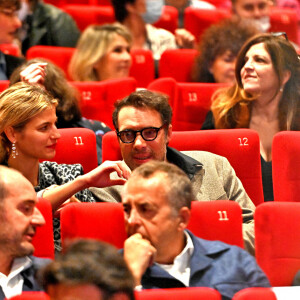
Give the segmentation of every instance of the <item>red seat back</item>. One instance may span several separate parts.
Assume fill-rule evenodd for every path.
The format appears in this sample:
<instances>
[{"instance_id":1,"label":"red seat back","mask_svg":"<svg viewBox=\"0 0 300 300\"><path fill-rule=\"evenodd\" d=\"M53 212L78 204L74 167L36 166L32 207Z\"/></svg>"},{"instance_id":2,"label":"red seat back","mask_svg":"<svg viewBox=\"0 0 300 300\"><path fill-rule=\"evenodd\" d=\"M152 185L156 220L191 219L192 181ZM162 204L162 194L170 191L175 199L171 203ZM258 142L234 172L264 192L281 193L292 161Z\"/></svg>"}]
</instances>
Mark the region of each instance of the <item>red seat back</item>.
<instances>
[{"instance_id":1,"label":"red seat back","mask_svg":"<svg viewBox=\"0 0 300 300\"><path fill-rule=\"evenodd\" d=\"M50 300L50 298L45 292L39 291L25 291L27 292L23 292L20 295L9 298L11 300ZM7 299L6 297L5 300Z\"/></svg>"},{"instance_id":2,"label":"red seat back","mask_svg":"<svg viewBox=\"0 0 300 300\"><path fill-rule=\"evenodd\" d=\"M54 259L54 241L53 230L52 211L52 207L49 201L42 198L39 198L37 205L37 207L43 216L46 222L42 227L37 227L36 232L32 242L35 248L33 255L38 257Z\"/></svg>"},{"instance_id":3,"label":"red seat back","mask_svg":"<svg viewBox=\"0 0 300 300\"><path fill-rule=\"evenodd\" d=\"M242 210L240 206L237 202L228 200L220 200L216 201L192 201L191 218L187 228L193 232L197 236L209 240L219 240L229 244L238 246L244 249L244 244L242 232Z\"/></svg>"},{"instance_id":4,"label":"red seat back","mask_svg":"<svg viewBox=\"0 0 300 300\"><path fill-rule=\"evenodd\" d=\"M97 152L96 147L96 138L95 134L92 130L85 128L67 128L65 129L58 129L61 136L57 143L56 151L56 155L49 161L54 161L60 164L64 163L67 164L71 164L80 163L83 168L85 174L92 170L98 166Z\"/></svg>"},{"instance_id":5,"label":"red seat back","mask_svg":"<svg viewBox=\"0 0 300 300\"><path fill-rule=\"evenodd\" d=\"M172 120L173 130L200 130L202 125L211 106L211 98L214 92L218 89L228 86L228 84L220 83L189 83L177 82L172 78L160 78L148 85L148 89L153 91L165 93L169 96L169 102L173 109L173 122Z\"/></svg>"},{"instance_id":6,"label":"red seat back","mask_svg":"<svg viewBox=\"0 0 300 300\"><path fill-rule=\"evenodd\" d=\"M8 89L9 84L9 80L0 80L0 93L6 89L7 87Z\"/></svg>"},{"instance_id":7,"label":"red seat back","mask_svg":"<svg viewBox=\"0 0 300 300\"><path fill-rule=\"evenodd\" d=\"M178 11L175 7L166 5L164 5L163 9L162 14L159 20L153 24L154 26L158 28L162 28L174 33L175 31L178 27Z\"/></svg>"},{"instance_id":8,"label":"red seat back","mask_svg":"<svg viewBox=\"0 0 300 300\"><path fill-rule=\"evenodd\" d=\"M232 299L233 300L254 300L252 299L259 300L275 300L277 299L274 292L273 292L271 288L264 288L258 287L256 288L249 288L243 289L237 292Z\"/></svg>"},{"instance_id":9,"label":"red seat back","mask_svg":"<svg viewBox=\"0 0 300 300\"><path fill-rule=\"evenodd\" d=\"M64 72L67 78L69 78L68 75L68 66L72 56L75 50L75 48L68 47L48 46L39 45L31 47L30 47L26 53L26 56L27 60L35 58L43 58L48 60L52 62L62 69Z\"/></svg>"},{"instance_id":10,"label":"red seat back","mask_svg":"<svg viewBox=\"0 0 300 300\"><path fill-rule=\"evenodd\" d=\"M177 82L187 82L191 81L191 73L195 58L198 53L197 49L169 49L162 53L159 65L159 77L170 77L174 78Z\"/></svg>"},{"instance_id":11,"label":"red seat back","mask_svg":"<svg viewBox=\"0 0 300 300\"><path fill-rule=\"evenodd\" d=\"M111 244L118 248L122 248L126 237L124 222L124 213L122 204L116 203L75 203L68 205L61 210L60 218L61 222L61 236L63 248L67 247L72 240L78 238L90 238L100 240Z\"/></svg>"},{"instance_id":12,"label":"red seat back","mask_svg":"<svg viewBox=\"0 0 300 300\"><path fill-rule=\"evenodd\" d=\"M189 7L185 9L184 18L184 27L193 34L198 42L199 42L204 31L210 26L219 22L225 18L229 18L231 14L229 10L218 8L214 10L201 9L197 8Z\"/></svg>"},{"instance_id":13,"label":"red seat back","mask_svg":"<svg viewBox=\"0 0 300 300\"><path fill-rule=\"evenodd\" d=\"M87 118L101 121L108 125L109 127L113 128L112 115L114 108L114 102L127 96L131 93L136 90L137 84L136 79L129 77L128 78L107 80L96 82L69 82L78 89L81 95L81 100L80 105L83 116Z\"/></svg>"},{"instance_id":14,"label":"red seat back","mask_svg":"<svg viewBox=\"0 0 300 300\"><path fill-rule=\"evenodd\" d=\"M153 81L155 77L155 68L153 56L151 51L146 49L132 49L130 53L132 58L132 64L129 75L137 80L137 86L140 87L147 87L149 83Z\"/></svg>"},{"instance_id":15,"label":"red seat back","mask_svg":"<svg viewBox=\"0 0 300 300\"><path fill-rule=\"evenodd\" d=\"M257 262L266 274L269 279L272 286L290 286L296 273L300 270L300 217L300 203L288 202L266 202L257 207L254 215L255 225L255 250Z\"/></svg>"},{"instance_id":16,"label":"red seat back","mask_svg":"<svg viewBox=\"0 0 300 300\"><path fill-rule=\"evenodd\" d=\"M0 51L1 51L6 54L16 56L20 56L20 50L16 44L12 44L13 43L9 44L0 44Z\"/></svg>"},{"instance_id":17,"label":"red seat back","mask_svg":"<svg viewBox=\"0 0 300 300\"><path fill-rule=\"evenodd\" d=\"M296 11L292 9L285 8L281 8L274 6L271 8L270 15L270 19L271 27L269 31L272 32L286 32L287 35L289 40L293 41L294 43L298 44L298 19Z\"/></svg>"},{"instance_id":18,"label":"red seat back","mask_svg":"<svg viewBox=\"0 0 300 300\"><path fill-rule=\"evenodd\" d=\"M169 146L181 151L199 150L211 152L226 157L234 169L253 203L257 205L263 202L263 195L261 171L260 152L260 145L258 133L256 131L248 129L223 129L225 130L181 131L173 132ZM103 161L108 160L118 160L122 158L117 137L115 132L108 132L103 136L102 151L102 157Z\"/></svg>"},{"instance_id":19,"label":"red seat back","mask_svg":"<svg viewBox=\"0 0 300 300\"><path fill-rule=\"evenodd\" d=\"M206 300L221 300L221 294L216 290L211 288L205 287L191 287L187 288L180 288L158 289L151 289L135 292L135 300L151 300L155 299L164 300L183 300L181 299L197 300L201 299Z\"/></svg>"},{"instance_id":20,"label":"red seat back","mask_svg":"<svg viewBox=\"0 0 300 300\"><path fill-rule=\"evenodd\" d=\"M93 24L97 24L101 25L102 24L111 23L115 22L115 18L114 13L112 6L101 6L96 4L92 5L93 4L79 5L74 3L74 4L63 5L62 9L72 16L76 22L78 27L83 32L89 25Z\"/></svg>"},{"instance_id":21,"label":"red seat back","mask_svg":"<svg viewBox=\"0 0 300 300\"><path fill-rule=\"evenodd\" d=\"M287 201L300 202L299 192L300 182L300 131L283 131L276 134L273 139L272 152L272 165L273 179L274 201Z\"/></svg>"}]
</instances>

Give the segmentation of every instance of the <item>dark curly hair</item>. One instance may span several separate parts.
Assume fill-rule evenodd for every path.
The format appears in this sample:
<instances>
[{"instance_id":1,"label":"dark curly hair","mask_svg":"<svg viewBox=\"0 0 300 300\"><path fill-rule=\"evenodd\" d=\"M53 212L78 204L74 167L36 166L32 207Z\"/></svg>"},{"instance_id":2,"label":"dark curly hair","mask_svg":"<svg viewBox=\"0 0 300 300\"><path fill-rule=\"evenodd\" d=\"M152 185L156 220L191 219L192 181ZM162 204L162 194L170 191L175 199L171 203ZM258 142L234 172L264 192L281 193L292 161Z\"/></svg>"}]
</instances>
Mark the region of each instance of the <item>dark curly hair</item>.
<instances>
[{"instance_id":1,"label":"dark curly hair","mask_svg":"<svg viewBox=\"0 0 300 300\"><path fill-rule=\"evenodd\" d=\"M216 57L223 54L229 50L232 55L236 57L243 44L252 36L258 33L256 28L249 24L249 22L233 16L232 18L223 20L217 24L213 25L206 30L203 35L200 43L198 47L199 55L196 57L191 76L193 81L198 82L215 82L215 80L209 69Z\"/></svg>"}]
</instances>

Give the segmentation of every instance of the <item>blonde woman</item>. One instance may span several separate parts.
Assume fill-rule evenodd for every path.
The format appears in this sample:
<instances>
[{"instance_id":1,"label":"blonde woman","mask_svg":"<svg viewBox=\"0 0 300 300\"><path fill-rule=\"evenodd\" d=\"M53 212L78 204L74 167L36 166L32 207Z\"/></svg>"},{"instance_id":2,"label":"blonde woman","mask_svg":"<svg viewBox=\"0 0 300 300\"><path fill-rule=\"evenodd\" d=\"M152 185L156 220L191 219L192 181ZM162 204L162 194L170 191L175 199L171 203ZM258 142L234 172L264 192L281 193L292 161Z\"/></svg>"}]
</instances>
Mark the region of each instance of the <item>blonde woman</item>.
<instances>
[{"instance_id":1,"label":"blonde woman","mask_svg":"<svg viewBox=\"0 0 300 300\"><path fill-rule=\"evenodd\" d=\"M100 81L110 79L123 78L129 76L129 72L131 65L131 60L130 49L132 40L129 31L123 25L116 23L112 24L102 25L90 25L82 34L77 45L77 48L70 62L69 69L69 75L72 80L77 81Z\"/></svg>"},{"instance_id":2,"label":"blonde woman","mask_svg":"<svg viewBox=\"0 0 300 300\"><path fill-rule=\"evenodd\" d=\"M54 212L63 204L67 204L70 200L74 201L91 202L96 201L92 194L87 188L95 186L102 187L118 184L124 184L129 176L130 171L124 162L119 161L113 162L105 162L93 170L83 175L82 165L78 164L70 165L47 161L40 162L40 160L52 159L55 155L55 150L60 134L56 127L56 112L57 100L43 88L37 85L31 85L19 82L13 85L0 94L0 164L16 169L20 172L29 180L41 197L46 198L51 204ZM60 251L60 244L59 221L55 218L54 227L54 234L56 250ZM110 174L115 171L120 175L122 179L116 181L110 178Z\"/></svg>"}]
</instances>

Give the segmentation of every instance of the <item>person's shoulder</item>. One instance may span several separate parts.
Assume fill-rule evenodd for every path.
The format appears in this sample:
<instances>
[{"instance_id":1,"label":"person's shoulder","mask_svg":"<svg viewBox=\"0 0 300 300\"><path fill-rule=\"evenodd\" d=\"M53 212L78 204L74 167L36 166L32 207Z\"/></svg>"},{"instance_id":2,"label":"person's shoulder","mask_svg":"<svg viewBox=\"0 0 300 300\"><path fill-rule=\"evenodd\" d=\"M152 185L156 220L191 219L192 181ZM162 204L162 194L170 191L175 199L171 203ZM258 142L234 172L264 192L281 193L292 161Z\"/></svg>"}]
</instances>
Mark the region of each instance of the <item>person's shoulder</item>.
<instances>
[{"instance_id":1,"label":"person's shoulder","mask_svg":"<svg viewBox=\"0 0 300 300\"><path fill-rule=\"evenodd\" d=\"M40 16L44 16L44 18L57 18L61 16L69 16L66 12L59 8L51 4L46 3L42 2L39 2L34 13L34 14L38 14Z\"/></svg>"},{"instance_id":2,"label":"person's shoulder","mask_svg":"<svg viewBox=\"0 0 300 300\"><path fill-rule=\"evenodd\" d=\"M217 163L227 161L227 158L224 157L207 151L180 151L184 154L191 157L200 162L204 165L209 164L213 162Z\"/></svg>"},{"instance_id":3,"label":"person's shoulder","mask_svg":"<svg viewBox=\"0 0 300 300\"><path fill-rule=\"evenodd\" d=\"M39 269L49 264L52 260L49 258L42 258L34 256L30 256L30 258L35 269Z\"/></svg>"}]
</instances>

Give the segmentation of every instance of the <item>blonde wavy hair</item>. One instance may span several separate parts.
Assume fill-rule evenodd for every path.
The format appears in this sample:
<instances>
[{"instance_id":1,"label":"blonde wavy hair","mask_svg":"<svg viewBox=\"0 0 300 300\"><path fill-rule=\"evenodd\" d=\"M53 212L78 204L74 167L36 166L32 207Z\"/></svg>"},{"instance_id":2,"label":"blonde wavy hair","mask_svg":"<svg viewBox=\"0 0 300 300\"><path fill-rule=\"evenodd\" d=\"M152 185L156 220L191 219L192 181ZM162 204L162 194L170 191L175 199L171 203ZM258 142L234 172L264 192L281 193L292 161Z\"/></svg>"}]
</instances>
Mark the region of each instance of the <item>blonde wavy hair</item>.
<instances>
[{"instance_id":1,"label":"blonde wavy hair","mask_svg":"<svg viewBox=\"0 0 300 300\"><path fill-rule=\"evenodd\" d=\"M68 70L69 75L72 80L79 81L98 81L99 79L97 74L95 70L94 71L94 66L100 59L104 57L107 52L110 45L113 41L117 35L123 37L131 46L132 40L131 35L125 26L118 23L112 23L114 24L96 25L90 25L82 34L79 40L74 54L71 59Z\"/></svg>"},{"instance_id":2,"label":"blonde wavy hair","mask_svg":"<svg viewBox=\"0 0 300 300\"><path fill-rule=\"evenodd\" d=\"M241 78L241 70L245 63L245 55L252 46L256 44L263 43L266 50L270 55L274 69L278 77L279 83L276 93L278 93L282 85L284 73L288 70L291 74L290 78L285 85L279 105L279 122L280 130L300 130L300 90L299 86L300 78L300 60L294 47L291 43L280 36L276 36L271 34L258 34L248 40L243 46L238 55L235 69L236 85L218 91L213 95L211 108L215 121L215 128L248 128L250 120L252 103L257 99L250 94L244 91Z\"/></svg>"},{"instance_id":3,"label":"blonde wavy hair","mask_svg":"<svg viewBox=\"0 0 300 300\"><path fill-rule=\"evenodd\" d=\"M4 131L8 128L11 127L17 130L21 131L31 119L47 109L57 106L58 101L43 88L36 85L31 85L21 82L19 82L4 90L0 95L0 164L7 161L10 154L11 144Z\"/></svg>"}]
</instances>

